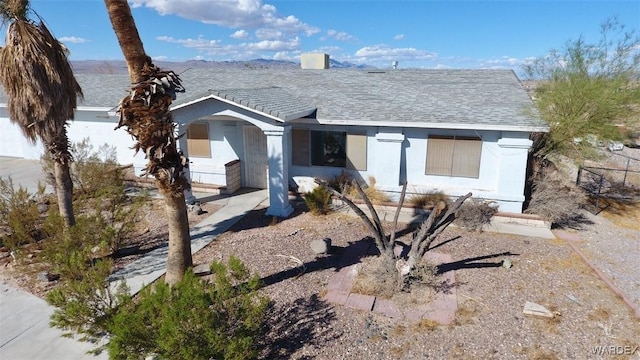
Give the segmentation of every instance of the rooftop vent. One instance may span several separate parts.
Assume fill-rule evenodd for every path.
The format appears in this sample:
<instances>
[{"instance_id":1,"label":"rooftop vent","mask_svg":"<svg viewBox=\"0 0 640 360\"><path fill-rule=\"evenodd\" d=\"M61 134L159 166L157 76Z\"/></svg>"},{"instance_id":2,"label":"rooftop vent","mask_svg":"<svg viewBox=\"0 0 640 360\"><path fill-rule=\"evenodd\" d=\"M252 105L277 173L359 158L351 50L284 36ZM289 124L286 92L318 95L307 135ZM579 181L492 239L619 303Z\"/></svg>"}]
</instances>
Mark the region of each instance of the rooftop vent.
<instances>
[{"instance_id":1,"label":"rooftop vent","mask_svg":"<svg viewBox=\"0 0 640 360\"><path fill-rule=\"evenodd\" d=\"M329 69L330 65L329 58L329 54L317 53L306 53L301 55L301 69Z\"/></svg>"}]
</instances>

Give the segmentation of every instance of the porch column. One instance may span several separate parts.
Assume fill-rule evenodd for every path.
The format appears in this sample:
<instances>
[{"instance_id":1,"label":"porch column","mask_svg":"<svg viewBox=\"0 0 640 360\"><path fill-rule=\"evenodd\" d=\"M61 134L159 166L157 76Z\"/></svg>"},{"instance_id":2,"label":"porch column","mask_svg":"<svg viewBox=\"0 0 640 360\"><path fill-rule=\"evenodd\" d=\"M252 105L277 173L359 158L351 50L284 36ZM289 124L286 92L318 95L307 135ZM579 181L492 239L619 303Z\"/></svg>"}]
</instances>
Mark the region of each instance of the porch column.
<instances>
[{"instance_id":1,"label":"porch column","mask_svg":"<svg viewBox=\"0 0 640 360\"><path fill-rule=\"evenodd\" d=\"M268 173L268 183L269 199L270 203L266 213L268 215L280 217L287 217L294 211L289 202L288 195L288 169L289 149L286 145L286 139L290 133L290 126L268 130L263 130L267 138Z\"/></svg>"},{"instance_id":2,"label":"porch column","mask_svg":"<svg viewBox=\"0 0 640 360\"><path fill-rule=\"evenodd\" d=\"M400 176L402 148L402 143L405 137L401 129L382 129L374 136L377 142L372 152L370 160L367 161L371 166L370 173L375 174L377 183L384 187L396 188L400 183Z\"/></svg>"},{"instance_id":3,"label":"porch column","mask_svg":"<svg viewBox=\"0 0 640 360\"><path fill-rule=\"evenodd\" d=\"M516 213L521 213L524 200L524 188L526 180L526 176L528 152L532 144L531 140L520 136L516 137L504 137L498 140L498 145L500 149L500 167L497 184L497 192L503 200L500 205L500 211Z\"/></svg>"}]
</instances>

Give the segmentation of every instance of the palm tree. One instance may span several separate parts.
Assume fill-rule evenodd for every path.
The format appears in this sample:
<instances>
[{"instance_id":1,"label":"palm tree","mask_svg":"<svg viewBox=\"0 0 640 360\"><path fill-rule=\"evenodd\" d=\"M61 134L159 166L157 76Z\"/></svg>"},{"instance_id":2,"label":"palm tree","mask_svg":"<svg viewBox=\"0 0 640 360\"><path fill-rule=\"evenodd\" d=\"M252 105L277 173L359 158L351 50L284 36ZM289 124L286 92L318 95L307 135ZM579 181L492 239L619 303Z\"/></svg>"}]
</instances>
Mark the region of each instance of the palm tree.
<instances>
[{"instance_id":1,"label":"palm tree","mask_svg":"<svg viewBox=\"0 0 640 360\"><path fill-rule=\"evenodd\" d=\"M189 228L184 191L189 185L184 175L188 160L177 149L175 133L176 126L169 108L176 93L184 91L179 78L174 72L161 70L153 64L151 58L147 56L140 38L127 0L104 0L114 30L126 61L132 85L130 94L123 98L118 109L120 120L117 128L123 127L136 139L135 150L144 152L148 161L143 175L154 175L156 184L164 199L169 231L169 243L167 269L165 280L169 285L173 285L182 278L187 268L192 265Z\"/></svg>"},{"instance_id":2,"label":"palm tree","mask_svg":"<svg viewBox=\"0 0 640 360\"><path fill-rule=\"evenodd\" d=\"M11 121L18 124L26 138L35 144L37 139L41 140L47 153L54 161L55 188L60 213L68 226L73 226L75 222L72 203L73 187L69 169L72 158L70 153L66 127L68 121L73 119L78 97L83 98L82 89L75 78L67 57L66 48L52 35L39 16L37 22L26 17L30 12L28 0L2 0L0 4L0 13L4 24L9 23L4 48L0 48L0 80L8 98L8 110Z\"/></svg>"}]
</instances>

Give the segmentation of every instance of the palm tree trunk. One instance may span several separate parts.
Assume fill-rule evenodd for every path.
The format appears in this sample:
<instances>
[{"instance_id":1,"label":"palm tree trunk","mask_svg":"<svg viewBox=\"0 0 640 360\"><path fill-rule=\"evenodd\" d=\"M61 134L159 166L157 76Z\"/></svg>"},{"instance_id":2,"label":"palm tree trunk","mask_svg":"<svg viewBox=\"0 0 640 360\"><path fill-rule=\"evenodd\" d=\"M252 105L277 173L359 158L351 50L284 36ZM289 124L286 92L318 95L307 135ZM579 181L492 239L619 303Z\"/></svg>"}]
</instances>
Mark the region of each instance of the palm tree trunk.
<instances>
[{"instance_id":1,"label":"palm tree trunk","mask_svg":"<svg viewBox=\"0 0 640 360\"><path fill-rule=\"evenodd\" d=\"M167 269L165 280L170 286L181 280L188 268L192 266L192 260L186 202L184 196L184 186L187 182L180 170L177 180L173 177L173 172L168 169L177 169L176 164L168 161L169 157L155 158L154 154L148 154L149 162L146 169L154 169L150 173L155 176L157 185L164 199L169 232L169 243ZM153 68L151 58L145 53L143 44L140 38L127 0L104 0L115 33L117 37L128 67L130 78L133 85L141 83L146 79L143 69ZM155 141L153 137L148 137L144 139L136 138L139 147L144 151L164 146L168 147L164 155L169 154L174 155L178 154L173 136L173 131L169 131L170 140L168 146L165 138L161 144L151 142ZM133 128L145 126L140 119L133 119L134 121L125 125L129 127L129 133L134 134L145 133L144 129L137 131ZM156 107L165 106L159 113L170 114L168 107L172 101L163 101ZM150 112L146 115L153 118L154 114ZM150 104L149 108L158 104ZM177 157L178 165L181 159ZM170 172L172 176L166 176Z\"/></svg>"},{"instance_id":2,"label":"palm tree trunk","mask_svg":"<svg viewBox=\"0 0 640 360\"><path fill-rule=\"evenodd\" d=\"M60 214L63 218L67 226L70 227L75 225L75 216L74 216L72 200L73 196L73 183L70 176L69 163L62 163L54 160L54 174L56 186L56 193Z\"/></svg>"},{"instance_id":3,"label":"palm tree trunk","mask_svg":"<svg viewBox=\"0 0 640 360\"><path fill-rule=\"evenodd\" d=\"M165 207L169 230L169 237L167 265L167 271L165 277L165 282L172 285L181 280L185 273L187 268L192 266L192 257L190 245L190 237L186 204L183 191L179 194L164 193Z\"/></svg>"}]
</instances>

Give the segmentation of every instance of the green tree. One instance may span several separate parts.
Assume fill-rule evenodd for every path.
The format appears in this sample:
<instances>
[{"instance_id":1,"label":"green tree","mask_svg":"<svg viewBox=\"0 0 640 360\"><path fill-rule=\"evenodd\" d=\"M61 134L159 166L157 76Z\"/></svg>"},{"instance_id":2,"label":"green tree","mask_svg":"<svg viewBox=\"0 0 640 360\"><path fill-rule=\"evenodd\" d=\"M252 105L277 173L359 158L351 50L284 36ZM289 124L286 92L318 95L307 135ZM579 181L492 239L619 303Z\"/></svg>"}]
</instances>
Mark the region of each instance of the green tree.
<instances>
[{"instance_id":1,"label":"green tree","mask_svg":"<svg viewBox=\"0 0 640 360\"><path fill-rule=\"evenodd\" d=\"M31 12L28 0L1 0L0 5L0 15L5 23L9 23L4 47L0 49L0 80L8 98L8 110L11 121L19 125L26 138L35 144L37 139L41 140L47 153L54 161L55 188L60 212L67 226L73 226L75 222L72 203L73 185L70 175L69 165L72 159L69 149L66 125L68 121L73 119L78 97L83 98L81 88L75 78L67 56L66 49L50 32L40 18L36 21L27 18Z\"/></svg>"},{"instance_id":2,"label":"green tree","mask_svg":"<svg viewBox=\"0 0 640 360\"><path fill-rule=\"evenodd\" d=\"M610 18L601 25L599 42L589 43L582 36L576 40L569 40L561 50L552 50L546 55L538 58L524 66L526 76L537 83L535 91L535 103L540 114L550 124L550 132L541 136L536 142L537 155L544 156L552 153L575 154L582 156L590 156L589 145L586 141L578 142L573 139L586 139L588 135L594 135L603 140L617 140L623 135L617 125L633 126L637 125L640 99L640 37L635 31L627 31L617 18Z\"/></svg>"}]
</instances>

